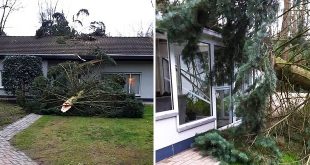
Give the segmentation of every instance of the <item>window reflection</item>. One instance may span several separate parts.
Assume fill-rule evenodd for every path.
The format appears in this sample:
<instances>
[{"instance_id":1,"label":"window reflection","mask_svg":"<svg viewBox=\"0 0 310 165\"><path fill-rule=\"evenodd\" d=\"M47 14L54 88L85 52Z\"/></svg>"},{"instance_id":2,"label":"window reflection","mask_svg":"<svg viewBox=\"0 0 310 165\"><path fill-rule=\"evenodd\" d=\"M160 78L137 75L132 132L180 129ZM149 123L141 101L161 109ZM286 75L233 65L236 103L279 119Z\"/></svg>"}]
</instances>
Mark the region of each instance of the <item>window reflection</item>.
<instances>
[{"instance_id":1,"label":"window reflection","mask_svg":"<svg viewBox=\"0 0 310 165\"><path fill-rule=\"evenodd\" d=\"M219 128L225 126L233 122L233 112L231 104L231 90L230 92L233 70L233 64L231 60L227 54L225 54L224 49L223 47L217 46L215 44L214 49L214 83L216 87L217 88L215 92L216 101L216 105L217 127Z\"/></svg>"},{"instance_id":2,"label":"window reflection","mask_svg":"<svg viewBox=\"0 0 310 165\"><path fill-rule=\"evenodd\" d=\"M126 74L126 83L125 87L126 86L125 90L129 93L136 94L140 94L140 89L139 91L140 85L140 75L138 74Z\"/></svg>"},{"instance_id":3,"label":"window reflection","mask_svg":"<svg viewBox=\"0 0 310 165\"><path fill-rule=\"evenodd\" d=\"M210 76L209 78L210 72L210 53L208 44L200 43L199 46L199 51L194 58L190 59L191 60L185 59L183 55L179 55L177 58L177 67L176 65L177 73L178 88L179 112L179 123L182 124L201 119L213 115L211 114L210 93Z\"/></svg>"},{"instance_id":4,"label":"window reflection","mask_svg":"<svg viewBox=\"0 0 310 165\"><path fill-rule=\"evenodd\" d=\"M219 46L216 46L215 44L214 49L214 80L215 86L226 86L230 84L231 84L231 80L233 65L230 59L224 52L224 48Z\"/></svg>"},{"instance_id":5,"label":"window reflection","mask_svg":"<svg viewBox=\"0 0 310 165\"><path fill-rule=\"evenodd\" d=\"M231 104L230 89L228 88L229 89L216 90L216 94L215 92L216 98L216 104L217 122L217 127L219 128L227 125L231 123L232 123L233 118L232 113Z\"/></svg>"},{"instance_id":6,"label":"window reflection","mask_svg":"<svg viewBox=\"0 0 310 165\"><path fill-rule=\"evenodd\" d=\"M170 61L170 57L168 51L168 47L167 40L161 39L157 39L156 42L156 112L161 112L171 110L173 109L172 99L171 90L171 78Z\"/></svg>"}]
</instances>

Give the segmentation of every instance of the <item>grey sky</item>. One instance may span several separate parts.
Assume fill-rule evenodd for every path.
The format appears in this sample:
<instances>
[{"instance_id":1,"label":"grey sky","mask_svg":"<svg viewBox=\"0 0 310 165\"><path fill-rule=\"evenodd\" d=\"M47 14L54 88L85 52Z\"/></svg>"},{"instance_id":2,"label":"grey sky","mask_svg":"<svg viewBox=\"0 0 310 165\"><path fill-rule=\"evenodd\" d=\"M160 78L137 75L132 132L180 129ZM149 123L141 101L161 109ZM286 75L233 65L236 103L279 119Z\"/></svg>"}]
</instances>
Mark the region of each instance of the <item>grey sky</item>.
<instances>
[{"instance_id":1,"label":"grey sky","mask_svg":"<svg viewBox=\"0 0 310 165\"><path fill-rule=\"evenodd\" d=\"M89 17L85 17L84 21L87 25L91 21L103 21L106 26L106 32L113 36L135 36L138 30L142 28L145 32L149 26L153 23L154 19L154 8L152 5L151 0L59 0L57 9L64 12L69 22L73 21L72 20L72 16L80 10L78 9L85 8L89 10L90 15ZM36 30L40 27L39 18L39 14L38 1L45 2L45 0L20 0L22 3L23 8L22 8L15 12L9 17L5 31L8 35L15 36L30 36L34 35ZM71 23L70 25L78 28L78 26ZM152 0L154 4L155 0ZM85 27L84 30L88 30Z\"/></svg>"}]
</instances>

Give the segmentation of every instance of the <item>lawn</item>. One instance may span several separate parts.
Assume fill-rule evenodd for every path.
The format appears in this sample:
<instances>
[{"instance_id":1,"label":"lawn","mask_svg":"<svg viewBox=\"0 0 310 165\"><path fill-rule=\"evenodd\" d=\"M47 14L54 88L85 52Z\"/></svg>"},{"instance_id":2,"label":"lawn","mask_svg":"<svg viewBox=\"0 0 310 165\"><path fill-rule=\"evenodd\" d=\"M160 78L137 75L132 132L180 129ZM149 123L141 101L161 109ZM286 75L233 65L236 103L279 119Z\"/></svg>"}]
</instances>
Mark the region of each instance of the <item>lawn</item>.
<instances>
[{"instance_id":1,"label":"lawn","mask_svg":"<svg viewBox=\"0 0 310 165\"><path fill-rule=\"evenodd\" d=\"M4 102L0 102L0 130L7 125L12 123L25 116L26 115L25 111L22 110L21 107L20 107L15 104L8 103Z\"/></svg>"},{"instance_id":2,"label":"lawn","mask_svg":"<svg viewBox=\"0 0 310 165\"><path fill-rule=\"evenodd\" d=\"M40 163L45 164L125 164L153 164L153 106L146 106L145 111L144 118L140 119L123 119L107 118L83 117L44 116L27 129L14 137L11 142L16 147L27 153L31 158Z\"/></svg>"}]
</instances>

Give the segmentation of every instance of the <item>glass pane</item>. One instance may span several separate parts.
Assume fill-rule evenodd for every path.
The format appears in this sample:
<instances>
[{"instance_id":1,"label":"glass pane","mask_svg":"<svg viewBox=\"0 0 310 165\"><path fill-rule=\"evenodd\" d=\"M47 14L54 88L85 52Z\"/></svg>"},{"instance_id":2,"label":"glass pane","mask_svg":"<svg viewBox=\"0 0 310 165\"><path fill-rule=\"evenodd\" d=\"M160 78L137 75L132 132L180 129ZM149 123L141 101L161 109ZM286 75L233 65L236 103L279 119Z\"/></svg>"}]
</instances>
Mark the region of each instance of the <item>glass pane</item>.
<instances>
[{"instance_id":1,"label":"glass pane","mask_svg":"<svg viewBox=\"0 0 310 165\"><path fill-rule=\"evenodd\" d=\"M171 84L170 59L168 51L167 41L162 39L158 39L156 42L156 112L161 112L174 109L173 108L172 103Z\"/></svg>"},{"instance_id":2,"label":"glass pane","mask_svg":"<svg viewBox=\"0 0 310 165\"><path fill-rule=\"evenodd\" d=\"M231 123L232 123L232 111L231 104L230 89L225 89L221 90L216 90L216 103L217 121L217 127L219 128L227 125Z\"/></svg>"},{"instance_id":3,"label":"glass pane","mask_svg":"<svg viewBox=\"0 0 310 165\"><path fill-rule=\"evenodd\" d=\"M129 87L129 79L130 75L128 74L123 75L125 76L126 80L125 81L126 83L124 87L125 90L128 94L130 92Z\"/></svg>"},{"instance_id":4,"label":"glass pane","mask_svg":"<svg viewBox=\"0 0 310 165\"><path fill-rule=\"evenodd\" d=\"M231 84L232 68L233 65L230 59L226 55L225 57L224 48L219 46L214 46L214 70L215 82L214 82L216 86L226 86L230 84Z\"/></svg>"},{"instance_id":5,"label":"glass pane","mask_svg":"<svg viewBox=\"0 0 310 165\"><path fill-rule=\"evenodd\" d=\"M164 86L164 93L171 93L170 85L171 77L169 69L169 61L167 59L163 59L163 70Z\"/></svg>"},{"instance_id":6,"label":"glass pane","mask_svg":"<svg viewBox=\"0 0 310 165\"><path fill-rule=\"evenodd\" d=\"M209 45L207 44L199 43L199 52L192 58L186 58L182 55L178 56L178 63L176 67L177 71L178 88L179 110L179 123L182 124L193 121L201 119L206 117L211 116L210 93L210 67L209 63L210 59L209 52Z\"/></svg>"},{"instance_id":7,"label":"glass pane","mask_svg":"<svg viewBox=\"0 0 310 165\"><path fill-rule=\"evenodd\" d=\"M140 75L138 74L130 74L129 78L128 79L129 89L129 93L140 94L139 90L140 86Z\"/></svg>"},{"instance_id":8,"label":"glass pane","mask_svg":"<svg viewBox=\"0 0 310 165\"><path fill-rule=\"evenodd\" d=\"M2 88L2 71L0 71L0 85Z\"/></svg>"}]
</instances>

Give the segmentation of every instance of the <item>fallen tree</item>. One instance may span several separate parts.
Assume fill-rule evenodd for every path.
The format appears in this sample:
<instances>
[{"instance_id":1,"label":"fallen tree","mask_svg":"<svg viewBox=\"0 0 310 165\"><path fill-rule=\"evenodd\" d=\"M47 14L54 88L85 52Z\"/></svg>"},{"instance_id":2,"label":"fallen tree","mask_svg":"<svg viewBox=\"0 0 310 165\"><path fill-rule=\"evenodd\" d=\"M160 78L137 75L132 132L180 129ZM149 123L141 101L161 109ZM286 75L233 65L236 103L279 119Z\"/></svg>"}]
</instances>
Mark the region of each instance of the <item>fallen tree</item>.
<instances>
[{"instance_id":1,"label":"fallen tree","mask_svg":"<svg viewBox=\"0 0 310 165\"><path fill-rule=\"evenodd\" d=\"M290 63L280 57L276 57L275 60L274 68L277 74L278 79L285 81L292 84L299 85L301 88L309 90L310 88L310 70L305 68L305 67L298 66L298 64Z\"/></svg>"},{"instance_id":2,"label":"fallen tree","mask_svg":"<svg viewBox=\"0 0 310 165\"><path fill-rule=\"evenodd\" d=\"M96 52L101 56L97 59L90 61L81 63L75 62L69 62L61 63L49 69L47 77L40 76L35 79L32 86L31 91L32 98L28 102L28 109L33 112L41 114L67 115L90 116L115 117L121 117L138 118L143 117L144 108L142 102L136 99L134 94L129 94L124 91L125 79L123 75L109 75L103 74L103 65L107 65L108 57L100 52Z\"/></svg>"}]
</instances>

